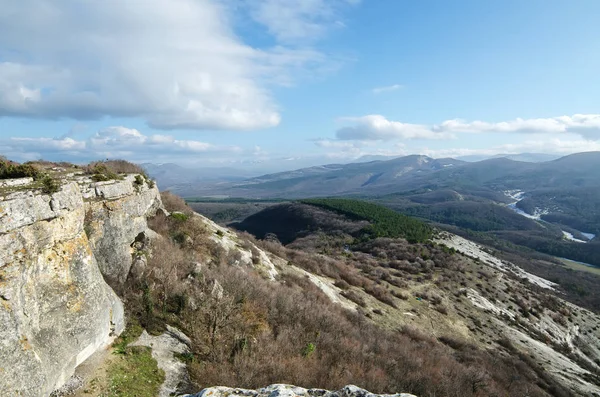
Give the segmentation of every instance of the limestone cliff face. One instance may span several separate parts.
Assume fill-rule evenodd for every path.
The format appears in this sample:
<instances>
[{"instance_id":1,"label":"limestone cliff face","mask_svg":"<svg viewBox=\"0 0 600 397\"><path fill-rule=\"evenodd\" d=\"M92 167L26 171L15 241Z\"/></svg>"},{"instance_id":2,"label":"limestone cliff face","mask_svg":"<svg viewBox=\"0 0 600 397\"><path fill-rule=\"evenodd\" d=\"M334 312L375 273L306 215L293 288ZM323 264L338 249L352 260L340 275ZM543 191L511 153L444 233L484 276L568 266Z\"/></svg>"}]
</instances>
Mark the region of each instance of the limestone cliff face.
<instances>
[{"instance_id":1,"label":"limestone cliff face","mask_svg":"<svg viewBox=\"0 0 600 397\"><path fill-rule=\"evenodd\" d=\"M128 276L136 249L132 246L137 241L142 243L153 235L152 231L148 229L146 220L147 216L153 216L162 205L157 187L150 187L145 183L135 184L135 175L129 175L121 181L113 181L94 183L84 180L83 195L85 199L86 219L86 230L90 243L91 248L98 262L100 270L109 284L116 288L124 283Z\"/></svg>"},{"instance_id":2,"label":"limestone cliff face","mask_svg":"<svg viewBox=\"0 0 600 397\"><path fill-rule=\"evenodd\" d=\"M60 191L51 195L20 185L18 189L0 191L0 396L46 396L59 387L72 375L74 368L97 350L108 345L124 328L123 305L115 293L104 280L101 268L108 279L120 282L125 279L131 265L131 245L139 234L147 230L145 216L152 213L161 206L158 189L135 185L133 175L122 180L96 184L82 177L74 177L64 181Z\"/></svg>"}]
</instances>

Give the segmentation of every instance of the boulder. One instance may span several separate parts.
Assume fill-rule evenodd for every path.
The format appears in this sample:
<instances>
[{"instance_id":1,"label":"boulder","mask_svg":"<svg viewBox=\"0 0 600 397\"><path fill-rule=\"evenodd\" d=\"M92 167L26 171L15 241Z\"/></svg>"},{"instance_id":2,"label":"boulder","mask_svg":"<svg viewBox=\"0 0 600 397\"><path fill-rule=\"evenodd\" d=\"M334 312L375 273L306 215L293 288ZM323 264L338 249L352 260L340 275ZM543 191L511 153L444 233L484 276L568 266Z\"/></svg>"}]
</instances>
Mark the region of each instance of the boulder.
<instances>
[{"instance_id":1,"label":"boulder","mask_svg":"<svg viewBox=\"0 0 600 397\"><path fill-rule=\"evenodd\" d=\"M260 389L254 390L224 387L215 387L207 388L196 394L188 395L188 397L417 397L413 395L405 393L389 394L374 394L367 391L356 386L349 385L337 391L329 391L321 389L307 389L291 385L281 384L275 384Z\"/></svg>"}]
</instances>

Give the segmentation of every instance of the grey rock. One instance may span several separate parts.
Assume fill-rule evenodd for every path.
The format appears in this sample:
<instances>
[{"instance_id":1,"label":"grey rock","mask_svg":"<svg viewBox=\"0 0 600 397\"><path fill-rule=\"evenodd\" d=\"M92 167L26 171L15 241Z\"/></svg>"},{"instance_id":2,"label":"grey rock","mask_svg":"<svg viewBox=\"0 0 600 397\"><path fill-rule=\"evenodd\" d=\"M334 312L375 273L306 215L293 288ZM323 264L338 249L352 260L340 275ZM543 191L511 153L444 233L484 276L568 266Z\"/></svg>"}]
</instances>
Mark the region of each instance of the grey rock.
<instances>
[{"instance_id":1,"label":"grey rock","mask_svg":"<svg viewBox=\"0 0 600 397\"><path fill-rule=\"evenodd\" d=\"M215 299L217 300L221 300L222 299L224 294L224 290L220 283L216 280L214 280L213 285L211 292L211 296Z\"/></svg>"},{"instance_id":2,"label":"grey rock","mask_svg":"<svg viewBox=\"0 0 600 397\"><path fill-rule=\"evenodd\" d=\"M389 394L374 394L353 385L349 385L337 391L329 391L321 389L307 389L291 385L281 384L274 384L261 389L255 390L244 389L224 387L215 387L207 388L196 394L188 395L188 397L417 397L413 395L405 393Z\"/></svg>"},{"instance_id":3,"label":"grey rock","mask_svg":"<svg viewBox=\"0 0 600 397\"><path fill-rule=\"evenodd\" d=\"M156 236L148 228L146 218L155 214L162 206L159 192L157 187L149 188L144 185L138 192L133 187L134 176L127 176L125 180L110 184L101 185L100 193L95 200L86 201L86 210L90 219L87 229L91 247L97 259L100 270L109 284L115 288L119 287L126 281L133 263L132 246L139 238L150 238Z\"/></svg>"},{"instance_id":4,"label":"grey rock","mask_svg":"<svg viewBox=\"0 0 600 397\"><path fill-rule=\"evenodd\" d=\"M0 395L46 396L64 384L73 373L75 367L97 350L107 346L124 327L124 316L122 303L103 279L84 232L84 208L82 196L76 183L68 183L58 192L51 196L31 192L14 196L0 203L5 215L0 218L0 293L5 299L0 300L0 388ZM52 209L49 202L57 203Z\"/></svg>"},{"instance_id":5,"label":"grey rock","mask_svg":"<svg viewBox=\"0 0 600 397\"><path fill-rule=\"evenodd\" d=\"M137 272L143 274L145 263L141 253L151 239L159 237L147 227L146 217L155 214L162 206L158 189L145 186L133 189L134 176L127 176L122 180L97 184L84 177L63 183L59 192L49 195L34 190L11 192L0 197L0 396L48 397L54 390L56 395L64 395L73 387L60 388L68 382L77 366L97 351L109 345L124 328L124 312L122 303L104 279L111 280L117 285L125 281L135 258Z\"/></svg>"},{"instance_id":6,"label":"grey rock","mask_svg":"<svg viewBox=\"0 0 600 397\"><path fill-rule=\"evenodd\" d=\"M133 262L130 270L129 275L134 281L138 281L142 279L145 273L145 272L147 265L147 261L146 257L142 256L135 258Z\"/></svg>"},{"instance_id":7,"label":"grey rock","mask_svg":"<svg viewBox=\"0 0 600 397\"><path fill-rule=\"evenodd\" d=\"M17 178L0 180L0 188L3 187L11 187L24 186L33 183L33 178L29 177L25 177L27 178Z\"/></svg>"}]
</instances>

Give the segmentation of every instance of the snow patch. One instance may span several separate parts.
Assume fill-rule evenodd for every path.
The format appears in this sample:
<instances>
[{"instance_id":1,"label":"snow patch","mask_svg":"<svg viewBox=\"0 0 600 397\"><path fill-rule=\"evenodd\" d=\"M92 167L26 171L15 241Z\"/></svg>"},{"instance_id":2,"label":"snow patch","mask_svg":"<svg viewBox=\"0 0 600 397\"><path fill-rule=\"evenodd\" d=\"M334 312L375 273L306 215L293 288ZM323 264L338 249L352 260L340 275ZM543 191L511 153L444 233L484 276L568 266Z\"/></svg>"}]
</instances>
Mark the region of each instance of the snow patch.
<instances>
[{"instance_id":1,"label":"snow patch","mask_svg":"<svg viewBox=\"0 0 600 397\"><path fill-rule=\"evenodd\" d=\"M506 196L511 198L516 201L510 203L506 206L516 213L527 218L535 220L540 220L542 215L545 215L549 213L549 209L543 208L535 207L533 215L522 210L517 207L517 203L524 198L525 192L518 190L508 190L503 192Z\"/></svg>"},{"instance_id":2,"label":"snow patch","mask_svg":"<svg viewBox=\"0 0 600 397\"><path fill-rule=\"evenodd\" d=\"M572 233L566 232L567 231L562 231L564 238L565 238L570 241L581 243L587 243L587 241L585 241L575 238Z\"/></svg>"},{"instance_id":3,"label":"snow patch","mask_svg":"<svg viewBox=\"0 0 600 397\"><path fill-rule=\"evenodd\" d=\"M587 233L581 232L582 235L588 239L588 241L589 241L593 240L596 236L596 235L591 233Z\"/></svg>"}]
</instances>

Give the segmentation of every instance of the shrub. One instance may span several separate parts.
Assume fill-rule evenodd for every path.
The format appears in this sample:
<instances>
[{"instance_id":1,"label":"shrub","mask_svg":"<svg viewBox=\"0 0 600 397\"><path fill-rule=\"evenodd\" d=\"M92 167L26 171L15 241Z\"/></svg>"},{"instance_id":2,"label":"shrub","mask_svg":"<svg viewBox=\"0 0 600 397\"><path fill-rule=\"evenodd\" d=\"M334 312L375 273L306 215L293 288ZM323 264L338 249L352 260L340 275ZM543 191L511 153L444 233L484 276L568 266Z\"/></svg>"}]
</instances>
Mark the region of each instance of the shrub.
<instances>
[{"instance_id":1,"label":"shrub","mask_svg":"<svg viewBox=\"0 0 600 397\"><path fill-rule=\"evenodd\" d=\"M60 189L60 183L55 179L48 175L46 175L41 179L43 193L48 194L52 194L58 192Z\"/></svg>"},{"instance_id":2,"label":"shrub","mask_svg":"<svg viewBox=\"0 0 600 397\"><path fill-rule=\"evenodd\" d=\"M184 199L168 191L160 192L162 202L164 207L170 212L181 212L185 214L192 215L193 211L186 203Z\"/></svg>"},{"instance_id":3,"label":"shrub","mask_svg":"<svg viewBox=\"0 0 600 397\"><path fill-rule=\"evenodd\" d=\"M31 177L35 179L39 178L41 175L39 170L34 166L30 164L20 164L8 161L9 160L0 160L0 179L22 178L27 177Z\"/></svg>"},{"instance_id":4,"label":"shrub","mask_svg":"<svg viewBox=\"0 0 600 397\"><path fill-rule=\"evenodd\" d=\"M170 215L171 218L179 222L183 222L188 220L189 216L184 213L180 212L172 212Z\"/></svg>"},{"instance_id":5,"label":"shrub","mask_svg":"<svg viewBox=\"0 0 600 397\"><path fill-rule=\"evenodd\" d=\"M109 169L105 164L101 162L92 163L85 168L86 173L93 174L91 178L94 182L98 182L111 180L115 180L120 178L117 174Z\"/></svg>"},{"instance_id":6,"label":"shrub","mask_svg":"<svg viewBox=\"0 0 600 397\"><path fill-rule=\"evenodd\" d=\"M145 172L143 168L136 164L123 160L106 160L104 161L96 161L91 163L84 167L85 172L89 174L94 174L98 172L94 171L99 167L101 167L111 173L116 174L141 174L145 176Z\"/></svg>"},{"instance_id":7,"label":"shrub","mask_svg":"<svg viewBox=\"0 0 600 397\"><path fill-rule=\"evenodd\" d=\"M142 175L138 174L139 175L135 175L133 183L134 188L138 191L139 191L144 184L145 183L145 179Z\"/></svg>"}]
</instances>

